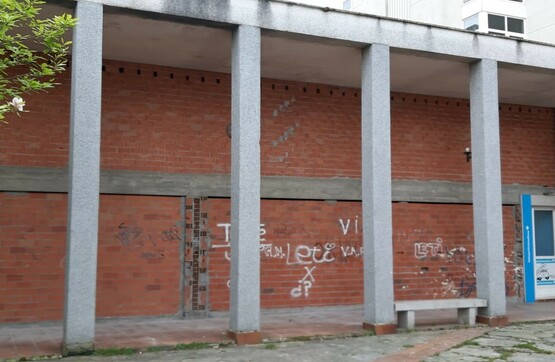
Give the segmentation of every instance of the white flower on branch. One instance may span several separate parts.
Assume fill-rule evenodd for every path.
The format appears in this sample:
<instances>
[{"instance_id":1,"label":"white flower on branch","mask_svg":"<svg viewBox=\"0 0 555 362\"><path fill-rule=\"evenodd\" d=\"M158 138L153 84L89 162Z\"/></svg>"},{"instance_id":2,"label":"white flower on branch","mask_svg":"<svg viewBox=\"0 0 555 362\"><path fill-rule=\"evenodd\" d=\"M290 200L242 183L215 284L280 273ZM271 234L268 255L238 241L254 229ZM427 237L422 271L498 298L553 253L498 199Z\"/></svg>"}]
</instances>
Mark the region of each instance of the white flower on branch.
<instances>
[{"instance_id":1,"label":"white flower on branch","mask_svg":"<svg viewBox=\"0 0 555 362\"><path fill-rule=\"evenodd\" d=\"M23 111L23 106L24 108L25 104L24 100L20 97L14 97L11 102L9 102L10 105L18 111Z\"/></svg>"}]
</instances>

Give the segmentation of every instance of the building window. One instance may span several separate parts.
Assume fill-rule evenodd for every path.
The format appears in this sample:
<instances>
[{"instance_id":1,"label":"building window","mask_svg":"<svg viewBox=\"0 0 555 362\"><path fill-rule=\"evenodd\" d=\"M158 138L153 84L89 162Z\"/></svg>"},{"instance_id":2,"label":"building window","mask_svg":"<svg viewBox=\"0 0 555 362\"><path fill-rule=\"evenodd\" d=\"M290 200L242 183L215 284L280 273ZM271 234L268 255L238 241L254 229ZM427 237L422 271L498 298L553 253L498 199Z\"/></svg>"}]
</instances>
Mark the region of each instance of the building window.
<instances>
[{"instance_id":1,"label":"building window","mask_svg":"<svg viewBox=\"0 0 555 362\"><path fill-rule=\"evenodd\" d=\"M488 14L488 31L490 34L494 34L515 37L521 38L524 33L524 19L515 18L492 14Z\"/></svg>"},{"instance_id":2,"label":"building window","mask_svg":"<svg viewBox=\"0 0 555 362\"><path fill-rule=\"evenodd\" d=\"M488 25L489 29L502 30L503 32L506 28L505 27L505 17L491 14L488 14Z\"/></svg>"},{"instance_id":3,"label":"building window","mask_svg":"<svg viewBox=\"0 0 555 362\"><path fill-rule=\"evenodd\" d=\"M524 32L524 23L523 19L520 19L507 17L507 30L510 32L518 33L523 34Z\"/></svg>"}]
</instances>

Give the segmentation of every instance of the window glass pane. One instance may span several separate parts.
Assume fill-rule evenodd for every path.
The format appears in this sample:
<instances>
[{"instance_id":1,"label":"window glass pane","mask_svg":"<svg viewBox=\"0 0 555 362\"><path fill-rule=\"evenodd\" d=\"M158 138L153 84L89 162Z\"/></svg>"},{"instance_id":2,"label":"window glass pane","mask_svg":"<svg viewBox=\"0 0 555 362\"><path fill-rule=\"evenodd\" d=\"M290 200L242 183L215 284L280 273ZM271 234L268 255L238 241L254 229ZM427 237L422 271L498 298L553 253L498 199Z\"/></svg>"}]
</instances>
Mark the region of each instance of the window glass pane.
<instances>
[{"instance_id":1,"label":"window glass pane","mask_svg":"<svg viewBox=\"0 0 555 362\"><path fill-rule=\"evenodd\" d=\"M490 29L505 30L505 17L496 15L488 14L488 26Z\"/></svg>"},{"instance_id":2,"label":"window glass pane","mask_svg":"<svg viewBox=\"0 0 555 362\"><path fill-rule=\"evenodd\" d=\"M524 33L524 27L523 23L524 23L522 19L517 19L508 17L507 20L507 25L508 31L513 32L520 33Z\"/></svg>"},{"instance_id":3,"label":"window glass pane","mask_svg":"<svg viewBox=\"0 0 555 362\"><path fill-rule=\"evenodd\" d=\"M554 240L553 220L553 216L552 211L546 210L534 210L534 233L536 249L536 256L551 256L555 255Z\"/></svg>"}]
</instances>

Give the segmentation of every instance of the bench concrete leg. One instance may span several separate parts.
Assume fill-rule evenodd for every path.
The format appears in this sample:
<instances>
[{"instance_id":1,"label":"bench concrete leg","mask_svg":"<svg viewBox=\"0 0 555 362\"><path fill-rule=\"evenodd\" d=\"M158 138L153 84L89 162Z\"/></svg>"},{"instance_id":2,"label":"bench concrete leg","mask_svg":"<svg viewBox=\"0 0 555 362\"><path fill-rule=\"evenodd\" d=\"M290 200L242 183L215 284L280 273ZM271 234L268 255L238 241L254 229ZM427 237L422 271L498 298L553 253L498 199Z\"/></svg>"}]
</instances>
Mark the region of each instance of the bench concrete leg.
<instances>
[{"instance_id":1,"label":"bench concrete leg","mask_svg":"<svg viewBox=\"0 0 555 362\"><path fill-rule=\"evenodd\" d=\"M415 327L415 312L413 311L399 311L397 312L398 322L398 327L404 329L414 329Z\"/></svg>"},{"instance_id":2,"label":"bench concrete leg","mask_svg":"<svg viewBox=\"0 0 555 362\"><path fill-rule=\"evenodd\" d=\"M458 311L458 323L461 324L471 326L475 326L476 320L476 318L477 308L459 308Z\"/></svg>"}]
</instances>

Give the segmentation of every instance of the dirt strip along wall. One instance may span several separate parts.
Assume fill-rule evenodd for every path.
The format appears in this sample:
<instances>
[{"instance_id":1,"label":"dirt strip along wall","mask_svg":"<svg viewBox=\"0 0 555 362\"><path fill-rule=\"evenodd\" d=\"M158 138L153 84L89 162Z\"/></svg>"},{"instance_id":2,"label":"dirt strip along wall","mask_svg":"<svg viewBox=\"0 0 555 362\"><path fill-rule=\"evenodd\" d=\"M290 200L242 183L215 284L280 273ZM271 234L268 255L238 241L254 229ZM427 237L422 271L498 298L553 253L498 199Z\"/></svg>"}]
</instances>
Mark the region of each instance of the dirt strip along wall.
<instances>
[{"instance_id":1,"label":"dirt strip along wall","mask_svg":"<svg viewBox=\"0 0 555 362\"><path fill-rule=\"evenodd\" d=\"M179 310L225 311L228 307L228 247L229 199L200 199L200 250L193 243L193 208L183 215L183 197L100 195L100 211L97 298L98 317L177 314ZM230 119L230 75L112 61L104 61L103 82L101 169L229 175L230 171L230 140L226 132ZM297 200L262 200L261 255L261 291L263 308L281 308L361 304L362 300L362 227L360 202ZM330 177L360 178L360 89L264 79L262 85L261 155L263 176ZM0 322L56 320L62 318L66 237L67 197L63 194L1 192L0 201ZM471 205L456 204L393 203L394 278L396 299L466 297L476 295ZM471 182L471 165L461 151L470 146L469 100L407 94L392 93L392 178ZM69 71L60 78L61 85L50 92L26 98L28 112L0 127L0 166L67 167L69 149ZM553 109L512 105L501 105L502 183L555 186L555 126ZM503 209L507 295L514 296L518 291L515 275L515 208L507 205ZM185 306L180 306L180 237L187 233L185 264ZM202 280L195 285L193 269L201 274ZM189 194L186 207L194 208Z\"/></svg>"}]
</instances>

